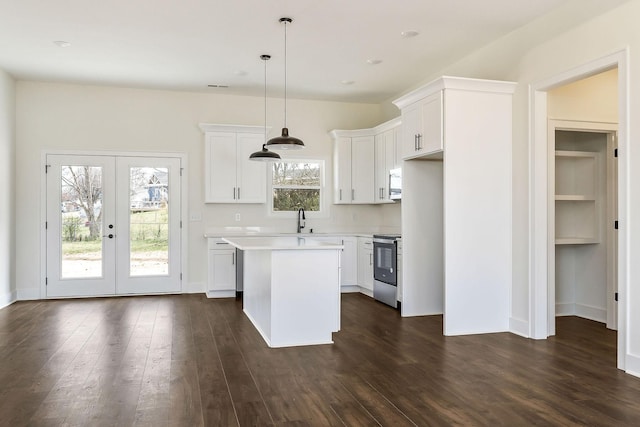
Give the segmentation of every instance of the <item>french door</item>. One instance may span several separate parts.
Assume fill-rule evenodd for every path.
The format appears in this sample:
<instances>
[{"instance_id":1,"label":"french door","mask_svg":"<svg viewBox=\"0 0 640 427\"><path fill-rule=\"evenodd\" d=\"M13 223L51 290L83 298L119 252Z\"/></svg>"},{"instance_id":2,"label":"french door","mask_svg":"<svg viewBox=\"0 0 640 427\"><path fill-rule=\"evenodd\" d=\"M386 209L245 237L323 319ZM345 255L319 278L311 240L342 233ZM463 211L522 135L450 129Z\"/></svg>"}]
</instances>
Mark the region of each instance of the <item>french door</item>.
<instances>
[{"instance_id":1,"label":"french door","mask_svg":"<svg viewBox=\"0 0 640 427\"><path fill-rule=\"evenodd\" d=\"M94 296L177 292L181 290L180 193L180 157L135 157L90 155L47 155L46 234L46 297Z\"/></svg>"}]
</instances>

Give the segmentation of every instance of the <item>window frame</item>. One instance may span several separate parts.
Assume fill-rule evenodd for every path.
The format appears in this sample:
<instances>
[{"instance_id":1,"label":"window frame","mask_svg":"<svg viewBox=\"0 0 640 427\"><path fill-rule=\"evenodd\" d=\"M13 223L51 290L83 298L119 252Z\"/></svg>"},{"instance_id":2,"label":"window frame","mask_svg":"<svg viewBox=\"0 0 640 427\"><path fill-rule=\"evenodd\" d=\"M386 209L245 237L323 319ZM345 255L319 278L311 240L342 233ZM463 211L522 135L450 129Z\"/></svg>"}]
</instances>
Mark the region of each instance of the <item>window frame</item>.
<instances>
[{"instance_id":1,"label":"window frame","mask_svg":"<svg viewBox=\"0 0 640 427\"><path fill-rule=\"evenodd\" d=\"M273 192L274 188L302 188L319 189L320 194L319 207L319 211L305 211L306 218L327 218L329 215L328 211L326 181L326 162L324 159L312 158L284 158L277 162L269 163L267 170L267 199L267 208L268 216L276 218L297 218L297 211L274 211L273 206ZM284 186L274 185L273 180L273 163L283 163L281 162L294 163L315 163L319 164L320 172L320 183L319 187L291 186Z\"/></svg>"}]
</instances>

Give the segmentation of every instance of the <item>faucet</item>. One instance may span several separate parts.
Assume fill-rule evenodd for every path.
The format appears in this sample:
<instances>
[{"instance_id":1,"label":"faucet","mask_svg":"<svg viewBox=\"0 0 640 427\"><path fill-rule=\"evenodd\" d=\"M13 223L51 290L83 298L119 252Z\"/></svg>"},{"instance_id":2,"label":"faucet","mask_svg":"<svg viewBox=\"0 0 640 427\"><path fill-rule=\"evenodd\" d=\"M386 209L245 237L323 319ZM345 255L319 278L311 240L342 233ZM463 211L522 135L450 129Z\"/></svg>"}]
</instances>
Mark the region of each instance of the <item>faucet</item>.
<instances>
[{"instance_id":1,"label":"faucet","mask_svg":"<svg viewBox=\"0 0 640 427\"><path fill-rule=\"evenodd\" d=\"M297 233L301 233L301 229L305 228L305 224L301 222L305 220L306 220L305 215L304 209L299 207L298 211L297 220Z\"/></svg>"}]
</instances>

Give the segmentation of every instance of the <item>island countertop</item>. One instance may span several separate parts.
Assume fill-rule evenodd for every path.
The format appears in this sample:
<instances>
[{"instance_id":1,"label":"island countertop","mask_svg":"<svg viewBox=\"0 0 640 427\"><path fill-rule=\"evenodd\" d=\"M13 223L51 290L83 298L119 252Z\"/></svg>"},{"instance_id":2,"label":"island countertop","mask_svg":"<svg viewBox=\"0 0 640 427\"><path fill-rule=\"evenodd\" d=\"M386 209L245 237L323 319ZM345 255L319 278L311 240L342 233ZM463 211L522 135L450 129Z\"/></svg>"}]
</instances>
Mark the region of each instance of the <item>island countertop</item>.
<instances>
[{"instance_id":1,"label":"island countertop","mask_svg":"<svg viewBox=\"0 0 640 427\"><path fill-rule=\"evenodd\" d=\"M344 249L342 244L316 240L305 235L304 237L300 236L256 237L223 237L222 240L241 250L329 250Z\"/></svg>"}]
</instances>

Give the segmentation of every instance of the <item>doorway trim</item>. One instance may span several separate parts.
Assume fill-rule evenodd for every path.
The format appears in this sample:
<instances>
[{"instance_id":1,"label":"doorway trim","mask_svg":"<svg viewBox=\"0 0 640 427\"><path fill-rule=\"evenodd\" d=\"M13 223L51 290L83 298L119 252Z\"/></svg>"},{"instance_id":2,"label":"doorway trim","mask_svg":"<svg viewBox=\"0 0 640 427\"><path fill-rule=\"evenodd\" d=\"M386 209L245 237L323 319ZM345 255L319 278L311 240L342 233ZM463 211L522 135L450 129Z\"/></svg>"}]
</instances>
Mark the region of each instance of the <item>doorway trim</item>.
<instances>
[{"instance_id":1,"label":"doorway trim","mask_svg":"<svg viewBox=\"0 0 640 427\"><path fill-rule=\"evenodd\" d=\"M554 261L554 237L551 233L549 199L554 190L554 184L548 178L548 167L553 164L551 158L554 154L548 147L548 136L547 91L563 85L577 81L614 68L618 68L618 146L620 154L618 166L618 219L622 226L618 236L618 291L621 297L618 309L618 335L617 364L619 369L625 370L626 362L627 301L629 254L628 246L629 238L628 215L628 182L629 178L628 155L628 133L629 119L628 68L629 56L628 47L612 54L589 62L544 80L533 83L529 88L530 113L529 160L529 195L530 209L529 234L529 337L536 339L546 339L549 335L549 285L550 263Z\"/></svg>"},{"instance_id":2,"label":"doorway trim","mask_svg":"<svg viewBox=\"0 0 640 427\"><path fill-rule=\"evenodd\" d=\"M180 199L180 215L181 275L181 293L187 293L188 275L187 267L188 253L188 221L184 221L187 216L188 188L188 174L184 172L188 170L187 154L180 152L152 152L134 151L136 152L98 150L94 151L84 150L45 150L41 150L40 204L40 254L38 262L40 282L40 290L39 299L46 299L46 268L47 244L46 223L47 217L46 194L47 176L46 172L47 162L47 155L64 155L142 157L171 157L180 159L181 167L180 172L181 178Z\"/></svg>"}]
</instances>

